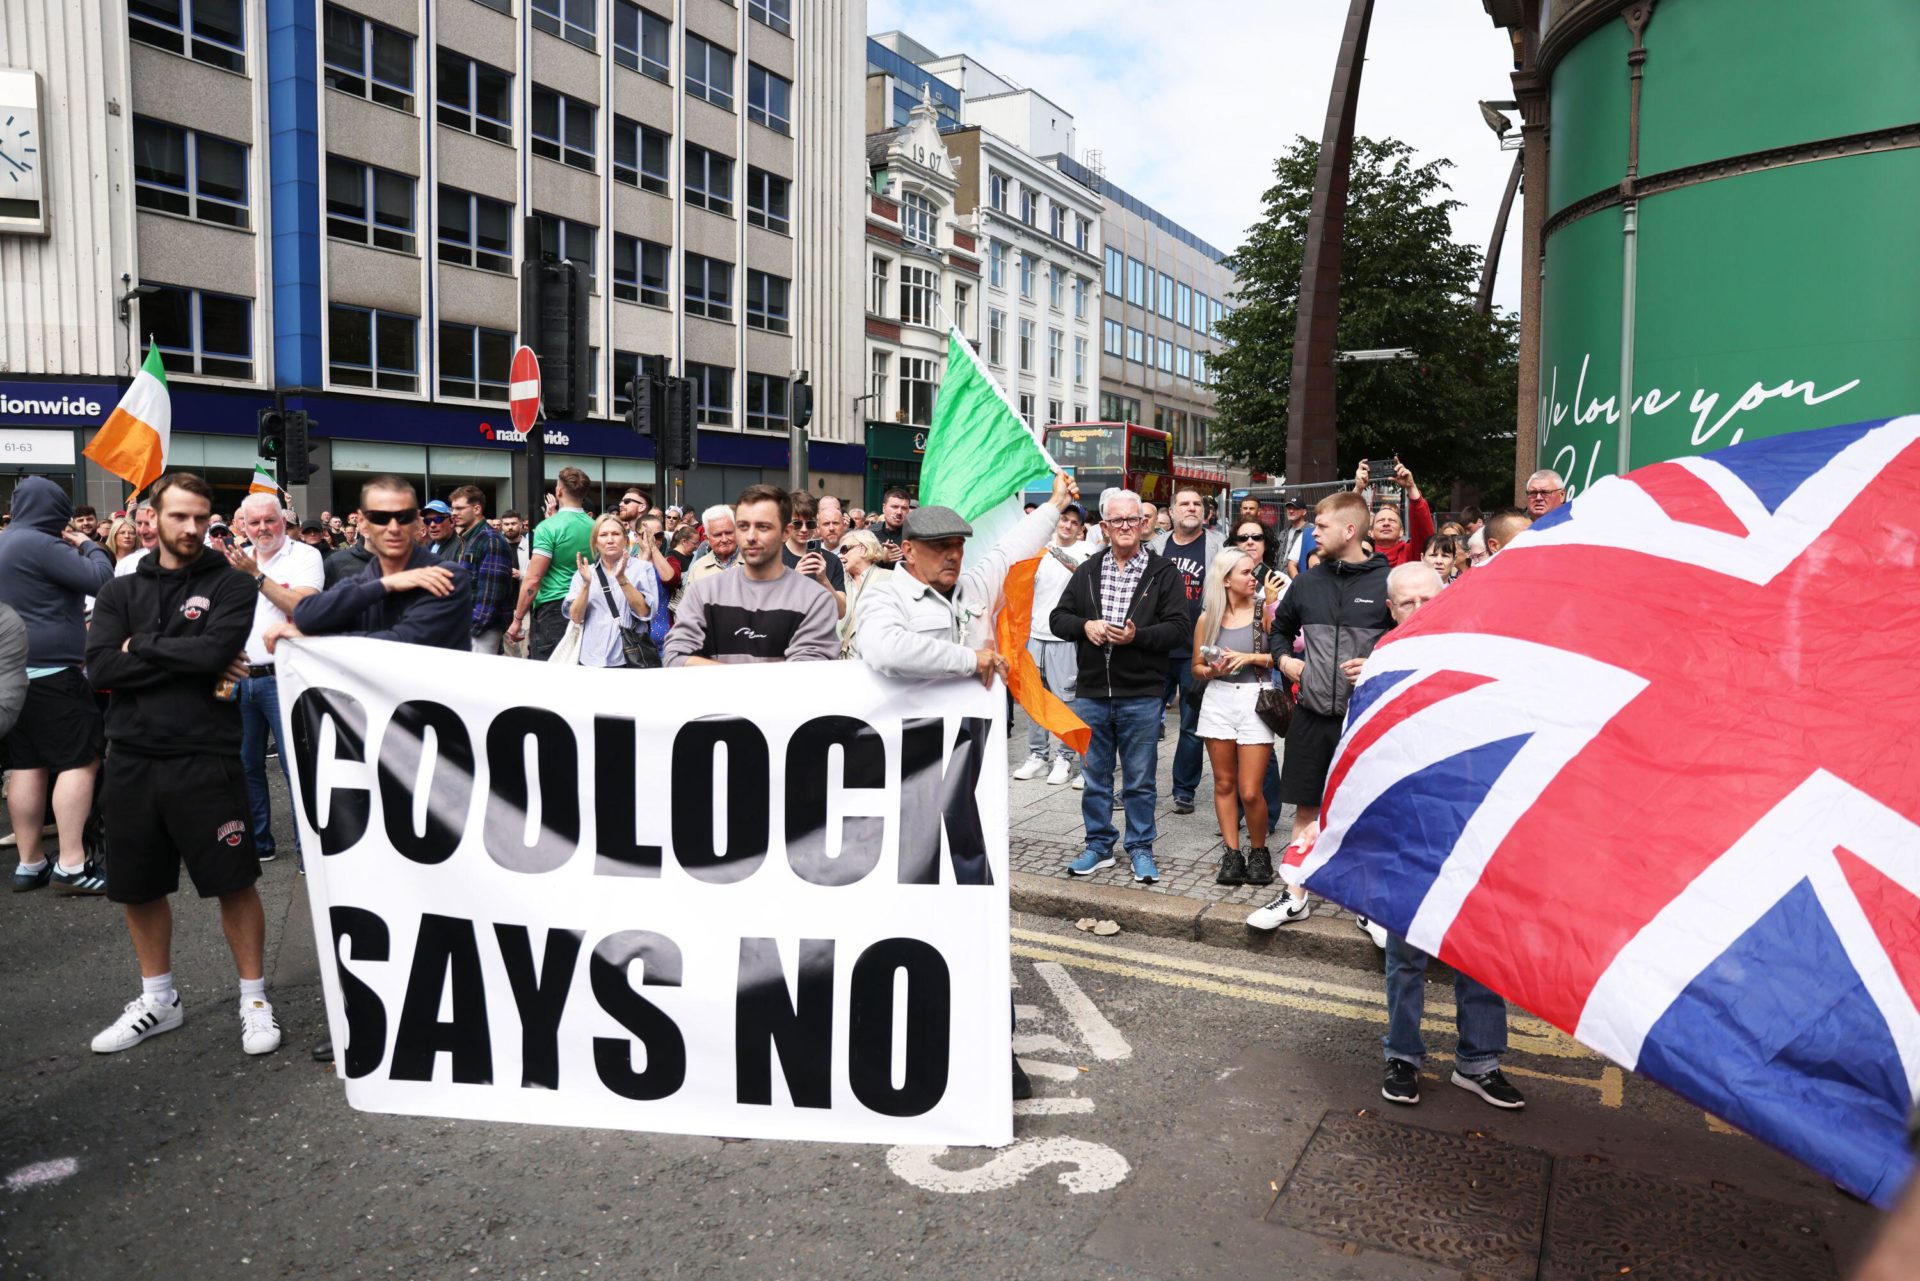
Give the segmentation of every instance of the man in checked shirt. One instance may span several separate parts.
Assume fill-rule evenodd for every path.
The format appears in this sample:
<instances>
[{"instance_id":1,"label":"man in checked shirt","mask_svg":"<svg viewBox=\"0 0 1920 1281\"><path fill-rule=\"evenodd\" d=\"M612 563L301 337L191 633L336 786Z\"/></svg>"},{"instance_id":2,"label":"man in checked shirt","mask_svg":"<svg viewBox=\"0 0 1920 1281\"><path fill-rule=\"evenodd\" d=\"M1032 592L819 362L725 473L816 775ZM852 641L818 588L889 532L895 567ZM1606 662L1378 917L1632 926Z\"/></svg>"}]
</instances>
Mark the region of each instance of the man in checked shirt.
<instances>
[{"instance_id":1,"label":"man in checked shirt","mask_svg":"<svg viewBox=\"0 0 1920 1281\"><path fill-rule=\"evenodd\" d=\"M454 490L449 501L457 534L445 557L468 566L473 590L472 653L502 655L505 630L511 621L517 584L514 575L516 563L510 544L486 520L484 492L476 485L465 485Z\"/></svg>"}]
</instances>

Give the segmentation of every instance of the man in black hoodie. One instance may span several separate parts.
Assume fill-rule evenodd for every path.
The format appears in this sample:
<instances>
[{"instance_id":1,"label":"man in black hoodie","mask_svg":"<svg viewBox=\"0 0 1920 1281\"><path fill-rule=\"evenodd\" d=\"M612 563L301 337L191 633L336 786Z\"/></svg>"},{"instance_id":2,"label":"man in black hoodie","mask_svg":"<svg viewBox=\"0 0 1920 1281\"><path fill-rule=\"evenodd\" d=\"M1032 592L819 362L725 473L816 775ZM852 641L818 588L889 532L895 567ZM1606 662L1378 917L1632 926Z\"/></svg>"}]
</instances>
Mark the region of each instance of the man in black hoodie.
<instances>
[{"instance_id":1,"label":"man in black hoodie","mask_svg":"<svg viewBox=\"0 0 1920 1281\"><path fill-rule=\"evenodd\" d=\"M1076 644L1077 674L1075 712L1092 732L1083 765L1086 850L1068 865L1071 874L1084 876L1113 864L1116 832L1112 819L1116 756L1124 779L1125 841L1135 881L1150 884L1159 878L1154 858L1158 736L1169 655L1191 638L1184 580L1172 562L1143 545L1148 532L1137 493L1111 488L1100 496L1100 514L1108 545L1076 568L1049 619L1054 636Z\"/></svg>"},{"instance_id":2,"label":"man in black hoodie","mask_svg":"<svg viewBox=\"0 0 1920 1281\"><path fill-rule=\"evenodd\" d=\"M178 471L159 479L153 495L159 542L134 572L102 587L87 640L87 665L95 687L112 691L107 711L108 763L108 898L124 905L144 989L91 1044L96 1053L118 1052L182 1024L184 1012L171 976L172 916L168 896L177 889L182 861L200 897L219 897L222 925L239 973L243 1049L251 1055L276 1050L282 1037L264 990L264 910L254 884L259 875L240 753L243 726L230 682L246 668L244 650L253 623L258 587L205 543L213 492L199 476Z\"/></svg>"},{"instance_id":3,"label":"man in black hoodie","mask_svg":"<svg viewBox=\"0 0 1920 1281\"><path fill-rule=\"evenodd\" d=\"M1371 521L1367 502L1355 491L1346 491L1325 498L1315 507L1314 534L1321 560L1298 577L1281 599L1275 615L1270 646L1280 677L1299 684L1299 696L1285 741L1280 780L1280 799L1295 806L1290 842L1316 820L1331 764L1343 728L1351 686L1341 666L1366 657L1393 625L1387 590L1388 560L1364 545ZM1306 918L1311 912L1303 890L1290 889L1248 916L1247 925L1268 930ZM1295 637L1304 637L1304 659L1292 656Z\"/></svg>"},{"instance_id":4,"label":"man in black hoodie","mask_svg":"<svg viewBox=\"0 0 1920 1281\"><path fill-rule=\"evenodd\" d=\"M113 562L106 550L69 526L73 507L66 493L45 477L26 477L15 492L6 536L0 539L0 604L11 606L26 627L28 687L18 720L0 745L0 769L10 771L7 801L20 861L11 881L15 893L51 884L62 894L100 895L107 889L103 877L87 860L82 835L92 805L103 742L101 717L82 667L86 642L85 601L113 577ZM50 794L59 836L59 867L53 867L41 852L41 837Z\"/></svg>"}]
</instances>

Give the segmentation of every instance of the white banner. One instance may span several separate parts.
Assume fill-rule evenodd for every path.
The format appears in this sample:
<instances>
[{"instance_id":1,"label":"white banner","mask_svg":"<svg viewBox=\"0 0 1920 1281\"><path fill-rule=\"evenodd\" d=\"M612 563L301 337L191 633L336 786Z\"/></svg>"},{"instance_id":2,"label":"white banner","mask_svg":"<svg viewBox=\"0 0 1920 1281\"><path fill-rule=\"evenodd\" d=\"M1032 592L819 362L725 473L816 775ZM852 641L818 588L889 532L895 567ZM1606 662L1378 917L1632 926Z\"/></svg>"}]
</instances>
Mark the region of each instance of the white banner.
<instances>
[{"instance_id":1,"label":"white banner","mask_svg":"<svg viewBox=\"0 0 1920 1281\"><path fill-rule=\"evenodd\" d=\"M894 683L855 663L635 672L567 667L339 637L281 646L279 692L336 1063L351 1104L361 1110L717 1135L908 1144L1001 1145L1011 1140L1005 693L968 681Z\"/></svg>"}]
</instances>

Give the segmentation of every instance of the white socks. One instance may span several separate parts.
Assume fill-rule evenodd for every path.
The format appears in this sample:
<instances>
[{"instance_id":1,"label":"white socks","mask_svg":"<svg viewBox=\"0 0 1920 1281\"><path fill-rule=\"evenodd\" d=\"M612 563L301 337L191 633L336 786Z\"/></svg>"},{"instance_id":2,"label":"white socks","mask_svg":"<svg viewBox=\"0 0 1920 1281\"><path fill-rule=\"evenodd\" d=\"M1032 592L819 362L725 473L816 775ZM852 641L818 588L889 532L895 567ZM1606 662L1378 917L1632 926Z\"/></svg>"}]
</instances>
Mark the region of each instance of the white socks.
<instances>
[{"instance_id":1,"label":"white socks","mask_svg":"<svg viewBox=\"0 0 1920 1281\"><path fill-rule=\"evenodd\" d=\"M17 872L28 874L37 874L47 868L48 860L44 857L37 862L32 864L21 862L18 866Z\"/></svg>"},{"instance_id":2,"label":"white socks","mask_svg":"<svg viewBox=\"0 0 1920 1281\"><path fill-rule=\"evenodd\" d=\"M170 971L161 975L142 978L143 993L149 1004L158 1007L167 1007L177 1003L178 998L173 986L172 976Z\"/></svg>"},{"instance_id":3,"label":"white socks","mask_svg":"<svg viewBox=\"0 0 1920 1281\"><path fill-rule=\"evenodd\" d=\"M240 1004L243 1011L250 1002L255 1000L266 1001L266 981L264 977L252 979L241 978L239 982L240 986Z\"/></svg>"}]
</instances>

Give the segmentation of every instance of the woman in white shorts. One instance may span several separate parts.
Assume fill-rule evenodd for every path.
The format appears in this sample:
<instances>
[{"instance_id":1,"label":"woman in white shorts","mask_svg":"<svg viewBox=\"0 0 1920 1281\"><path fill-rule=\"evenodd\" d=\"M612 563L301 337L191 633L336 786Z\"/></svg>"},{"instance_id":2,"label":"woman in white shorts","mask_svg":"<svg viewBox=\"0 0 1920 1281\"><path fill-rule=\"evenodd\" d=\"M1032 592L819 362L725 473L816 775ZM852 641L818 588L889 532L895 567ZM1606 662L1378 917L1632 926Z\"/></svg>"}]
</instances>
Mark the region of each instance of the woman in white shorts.
<instances>
[{"instance_id":1,"label":"woman in white shorts","mask_svg":"<svg viewBox=\"0 0 1920 1281\"><path fill-rule=\"evenodd\" d=\"M1275 874L1266 841L1269 817L1262 789L1273 747L1273 733L1256 713L1258 693L1272 668L1272 655L1255 651L1254 629L1264 621L1258 578L1259 562L1237 547L1220 551L1209 567L1204 586L1203 611L1194 633L1192 669L1196 679L1206 679L1195 733L1206 743L1214 785L1214 803L1224 850L1216 879L1219 884L1271 884ZM1240 832L1243 816L1250 849L1241 847Z\"/></svg>"}]
</instances>

